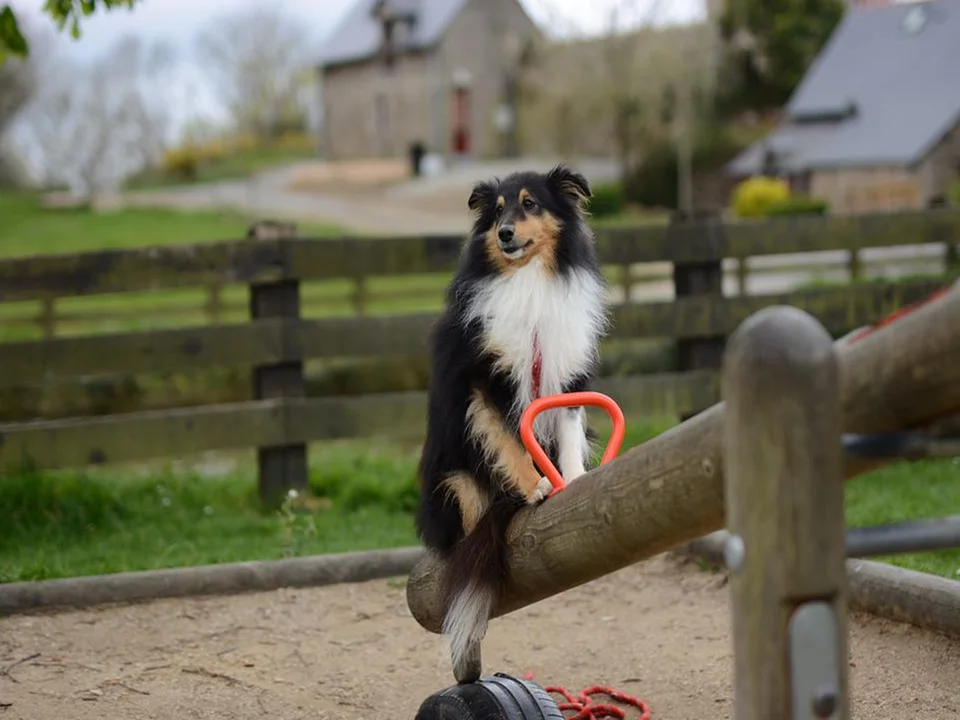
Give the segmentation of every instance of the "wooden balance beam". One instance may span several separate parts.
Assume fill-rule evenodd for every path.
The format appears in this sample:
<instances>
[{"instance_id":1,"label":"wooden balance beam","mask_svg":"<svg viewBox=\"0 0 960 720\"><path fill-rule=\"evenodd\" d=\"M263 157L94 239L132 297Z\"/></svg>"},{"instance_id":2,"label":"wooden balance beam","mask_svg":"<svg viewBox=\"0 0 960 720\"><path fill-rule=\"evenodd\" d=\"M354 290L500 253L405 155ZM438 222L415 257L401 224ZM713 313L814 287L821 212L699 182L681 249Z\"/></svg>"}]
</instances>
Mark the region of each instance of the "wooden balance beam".
<instances>
[{"instance_id":1,"label":"wooden balance beam","mask_svg":"<svg viewBox=\"0 0 960 720\"><path fill-rule=\"evenodd\" d=\"M590 471L540 506L521 511L512 522L508 535L512 576L503 600L494 610L493 617L503 615L654 556L722 528L725 522L723 461L722 452L725 403L721 402L665 433L623 454L620 458ZM848 346L837 340L844 433L882 433L916 428L960 412L960 292L951 293ZM407 602L414 617L429 632L440 633L443 612L440 590L441 561L430 553L412 570L407 587ZM846 460L843 475L848 479L886 463Z\"/></svg>"}]
</instances>

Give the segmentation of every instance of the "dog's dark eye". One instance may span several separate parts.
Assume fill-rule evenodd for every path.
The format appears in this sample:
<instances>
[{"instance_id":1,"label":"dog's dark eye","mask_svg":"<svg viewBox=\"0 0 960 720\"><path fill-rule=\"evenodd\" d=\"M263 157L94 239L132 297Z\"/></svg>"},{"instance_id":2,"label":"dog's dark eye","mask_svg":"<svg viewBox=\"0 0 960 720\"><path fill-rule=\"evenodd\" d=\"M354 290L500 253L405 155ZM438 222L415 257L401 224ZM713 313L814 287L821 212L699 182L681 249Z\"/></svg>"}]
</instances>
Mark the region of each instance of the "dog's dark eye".
<instances>
[{"instance_id":1,"label":"dog's dark eye","mask_svg":"<svg viewBox=\"0 0 960 720\"><path fill-rule=\"evenodd\" d=\"M535 209L536 205L534 201L528 197L523 199L522 205L525 211L531 211Z\"/></svg>"},{"instance_id":2,"label":"dog's dark eye","mask_svg":"<svg viewBox=\"0 0 960 720\"><path fill-rule=\"evenodd\" d=\"M502 205L497 205L495 211L496 217L500 217L502 214L504 209Z\"/></svg>"}]
</instances>

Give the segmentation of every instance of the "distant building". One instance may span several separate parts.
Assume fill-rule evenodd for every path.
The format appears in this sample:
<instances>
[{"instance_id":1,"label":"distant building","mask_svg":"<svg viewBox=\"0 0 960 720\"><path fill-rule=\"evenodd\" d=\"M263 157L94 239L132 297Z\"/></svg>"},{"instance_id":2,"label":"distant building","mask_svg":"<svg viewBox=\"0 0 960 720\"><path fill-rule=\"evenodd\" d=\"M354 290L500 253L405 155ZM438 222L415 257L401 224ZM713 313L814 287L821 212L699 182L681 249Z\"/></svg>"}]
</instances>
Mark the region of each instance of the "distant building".
<instances>
[{"instance_id":1,"label":"distant building","mask_svg":"<svg viewBox=\"0 0 960 720\"><path fill-rule=\"evenodd\" d=\"M740 178L763 172L765 158L797 189L829 201L832 211L855 212L924 207L943 198L952 179L960 172L960 0L930 0L908 3L883 3L881 7L851 8L808 70L786 107L782 122L772 133L733 160L727 170Z\"/></svg>"},{"instance_id":2,"label":"distant building","mask_svg":"<svg viewBox=\"0 0 960 720\"><path fill-rule=\"evenodd\" d=\"M529 41L540 32L517 0L356 0L324 49L318 69L322 91L321 145L323 154L330 159L342 159L404 156L413 142L425 143L427 151L468 156L497 156L515 152L516 76Z\"/></svg>"}]
</instances>

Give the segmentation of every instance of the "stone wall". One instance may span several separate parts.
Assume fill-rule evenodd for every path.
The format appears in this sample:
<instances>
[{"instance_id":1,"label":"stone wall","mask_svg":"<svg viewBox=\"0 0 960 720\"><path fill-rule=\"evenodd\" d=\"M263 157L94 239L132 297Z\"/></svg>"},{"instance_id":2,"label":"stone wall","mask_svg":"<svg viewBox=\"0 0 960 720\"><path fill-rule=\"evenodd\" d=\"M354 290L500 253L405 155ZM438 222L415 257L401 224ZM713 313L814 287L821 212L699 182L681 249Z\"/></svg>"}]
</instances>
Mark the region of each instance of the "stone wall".
<instances>
[{"instance_id":1,"label":"stone wall","mask_svg":"<svg viewBox=\"0 0 960 720\"><path fill-rule=\"evenodd\" d=\"M810 195L829 201L831 213L854 213L917 209L926 206L919 173L902 167L891 166L887 167L853 168L814 171L811 176Z\"/></svg>"}]
</instances>

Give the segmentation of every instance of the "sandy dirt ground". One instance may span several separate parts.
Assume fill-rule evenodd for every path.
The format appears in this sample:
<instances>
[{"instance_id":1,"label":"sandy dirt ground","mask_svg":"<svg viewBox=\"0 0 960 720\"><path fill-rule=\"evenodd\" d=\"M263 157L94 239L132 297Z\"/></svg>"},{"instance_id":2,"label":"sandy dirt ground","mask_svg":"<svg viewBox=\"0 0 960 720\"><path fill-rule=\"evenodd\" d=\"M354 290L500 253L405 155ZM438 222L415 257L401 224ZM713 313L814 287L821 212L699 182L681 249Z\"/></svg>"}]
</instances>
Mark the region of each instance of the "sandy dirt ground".
<instances>
[{"instance_id":1,"label":"sandy dirt ground","mask_svg":"<svg viewBox=\"0 0 960 720\"><path fill-rule=\"evenodd\" d=\"M6 720L84 720L304 718L331 720L365 718L412 718L423 697L453 682L441 640L421 629L408 613L402 582L383 580L305 590L286 590L233 597L160 601L142 605L8 618L0 621L0 716ZM531 670L539 682L577 688L605 682L646 699L658 720L715 720L732 716L728 589L720 576L663 555L493 622L485 646L486 670L522 674ZM851 620L850 666L855 718L935 720L960 717L960 645L911 627L856 615Z\"/></svg>"}]
</instances>

